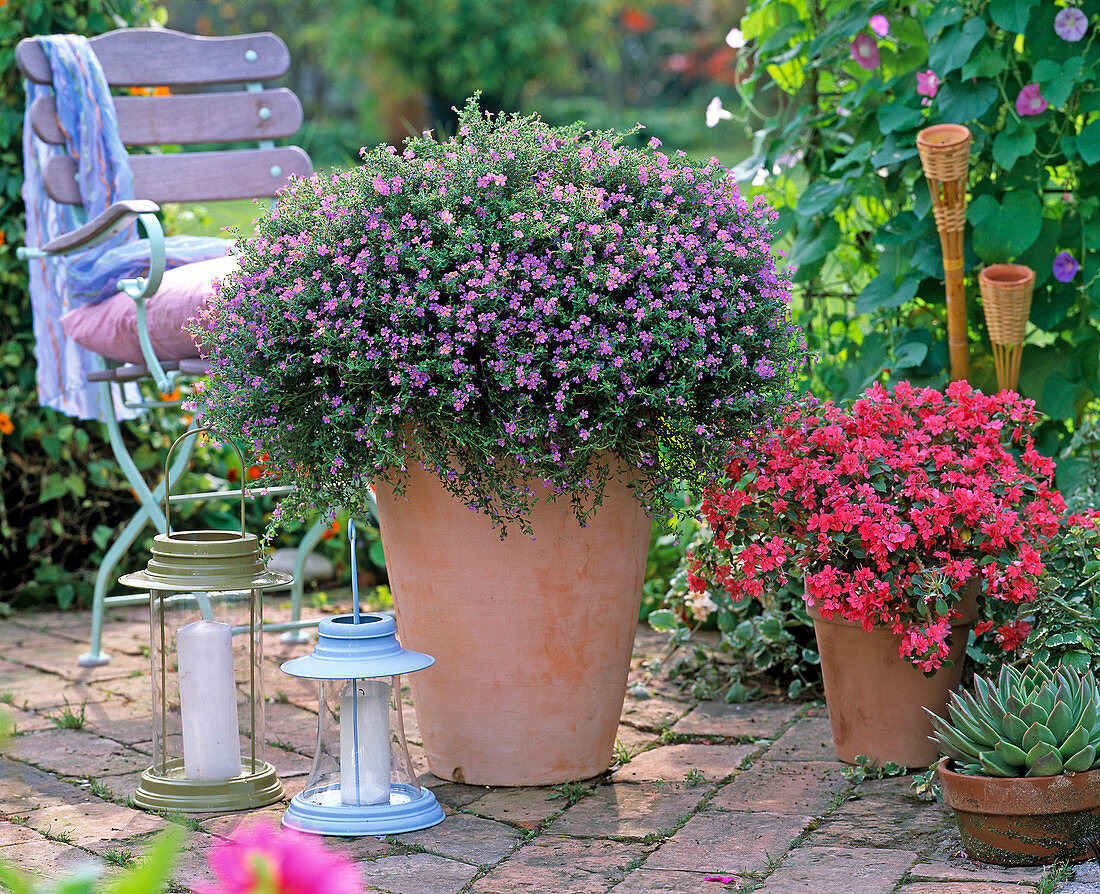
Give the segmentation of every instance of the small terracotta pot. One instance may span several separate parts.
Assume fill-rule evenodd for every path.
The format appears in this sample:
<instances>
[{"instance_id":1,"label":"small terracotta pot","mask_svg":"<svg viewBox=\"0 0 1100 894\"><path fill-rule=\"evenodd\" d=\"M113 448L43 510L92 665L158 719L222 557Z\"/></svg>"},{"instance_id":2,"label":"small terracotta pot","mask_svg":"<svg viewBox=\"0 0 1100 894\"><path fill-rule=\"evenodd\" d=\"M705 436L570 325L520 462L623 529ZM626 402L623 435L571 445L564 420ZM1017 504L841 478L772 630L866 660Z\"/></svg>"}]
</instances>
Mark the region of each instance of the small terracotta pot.
<instances>
[{"instance_id":1,"label":"small terracotta pot","mask_svg":"<svg viewBox=\"0 0 1100 894\"><path fill-rule=\"evenodd\" d=\"M967 854L978 861L1007 866L1043 865L1062 860L1081 863L1092 855L1084 837L1100 835L1100 770L1043 777L997 778L959 774L948 768L951 759L943 757L937 768L944 801L953 811Z\"/></svg>"},{"instance_id":2,"label":"small terracotta pot","mask_svg":"<svg viewBox=\"0 0 1100 894\"><path fill-rule=\"evenodd\" d=\"M929 739L934 730L922 707L945 716L948 695L960 685L969 630L976 617L976 592L974 586L960 605L962 616L951 628L951 668L942 668L929 678L898 654L900 638L881 626L868 631L835 615L832 620L825 620L815 606L806 609L813 620L820 658L826 699L835 750L840 761L855 765L857 756L864 755L878 766L890 762L908 767L928 767L939 758L938 746Z\"/></svg>"},{"instance_id":3,"label":"small terracotta pot","mask_svg":"<svg viewBox=\"0 0 1100 894\"><path fill-rule=\"evenodd\" d=\"M608 481L602 504L585 529L578 524L568 499L538 503L530 516L535 540L514 529L504 541L485 515L477 514L446 492L438 479L410 461L406 496L397 498L389 487L377 487L378 517L402 646L435 656L436 665L409 678L430 770L439 777L475 785L546 785L587 778L604 771L610 764L627 682L645 570L651 522L623 480Z\"/></svg>"}]
</instances>

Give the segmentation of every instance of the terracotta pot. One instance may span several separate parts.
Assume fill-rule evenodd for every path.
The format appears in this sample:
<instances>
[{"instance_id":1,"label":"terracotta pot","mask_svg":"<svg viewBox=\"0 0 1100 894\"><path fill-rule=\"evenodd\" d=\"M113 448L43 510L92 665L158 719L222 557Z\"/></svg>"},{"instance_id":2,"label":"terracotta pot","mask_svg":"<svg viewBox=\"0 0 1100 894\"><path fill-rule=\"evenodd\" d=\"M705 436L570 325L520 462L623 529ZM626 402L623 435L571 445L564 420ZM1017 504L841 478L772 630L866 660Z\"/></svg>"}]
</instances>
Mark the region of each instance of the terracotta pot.
<instances>
[{"instance_id":1,"label":"terracotta pot","mask_svg":"<svg viewBox=\"0 0 1100 894\"><path fill-rule=\"evenodd\" d=\"M952 809L968 855L982 862L1008 866L1041 865L1063 860L1082 862L1092 855L1084 837L1100 835L1100 770L1045 777L995 778L959 774L948 768L950 760L944 757L937 768L944 801Z\"/></svg>"},{"instance_id":2,"label":"terracotta pot","mask_svg":"<svg viewBox=\"0 0 1100 894\"><path fill-rule=\"evenodd\" d=\"M439 777L475 785L547 785L591 777L609 767L624 697L638 616L651 521L622 481L609 480L602 504L586 529L577 524L568 499L538 503L530 517L535 540L514 529L503 542L485 515L476 514L446 492L437 479L412 462L405 498L382 486L377 493L380 528L402 645L437 657L434 667L409 678L430 770Z\"/></svg>"},{"instance_id":3,"label":"terracotta pot","mask_svg":"<svg viewBox=\"0 0 1100 894\"><path fill-rule=\"evenodd\" d=\"M853 765L860 754L879 765L891 762L908 767L928 767L939 758L938 746L928 739L934 730L921 707L945 716L948 694L960 685L968 633L976 617L976 592L973 587L961 605L962 618L952 626L950 659L954 664L928 677L898 654L900 638L881 626L868 631L837 616L826 621L815 606L806 608L814 622L834 746L839 760Z\"/></svg>"}]
</instances>

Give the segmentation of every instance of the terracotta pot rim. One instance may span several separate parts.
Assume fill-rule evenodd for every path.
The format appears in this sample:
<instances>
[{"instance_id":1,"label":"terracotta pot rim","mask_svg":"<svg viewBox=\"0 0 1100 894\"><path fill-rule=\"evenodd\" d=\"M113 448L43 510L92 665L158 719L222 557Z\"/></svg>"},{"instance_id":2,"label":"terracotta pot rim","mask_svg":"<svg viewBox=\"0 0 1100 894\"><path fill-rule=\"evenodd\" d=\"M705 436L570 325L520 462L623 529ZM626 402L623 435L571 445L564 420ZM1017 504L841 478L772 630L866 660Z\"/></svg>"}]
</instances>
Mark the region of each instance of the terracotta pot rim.
<instances>
[{"instance_id":1,"label":"terracotta pot rim","mask_svg":"<svg viewBox=\"0 0 1100 894\"><path fill-rule=\"evenodd\" d=\"M1024 265L1014 264L995 264L986 266L979 272L979 280L988 284L1003 286L1023 286L1033 282L1036 274L1034 270Z\"/></svg>"},{"instance_id":2,"label":"terracotta pot rim","mask_svg":"<svg viewBox=\"0 0 1100 894\"><path fill-rule=\"evenodd\" d=\"M970 590L955 606L960 612L960 617L953 619L950 624L950 628L967 627L972 626L977 619L977 600L978 592L975 588L977 581L972 578L969 585ZM834 613L832 618L825 618L822 614L818 605L810 605L804 601L804 605L808 614L813 621L844 627L864 629L862 624L844 619L839 611ZM885 629L885 625L877 624L871 630Z\"/></svg>"},{"instance_id":3,"label":"terracotta pot rim","mask_svg":"<svg viewBox=\"0 0 1100 894\"><path fill-rule=\"evenodd\" d=\"M971 133L965 126L956 124L938 124L925 128L918 133L916 141L918 146L934 150L944 150L954 148L970 141Z\"/></svg>"},{"instance_id":4,"label":"terracotta pot rim","mask_svg":"<svg viewBox=\"0 0 1100 894\"><path fill-rule=\"evenodd\" d=\"M1001 777L973 776L955 772L947 766L954 762L948 757L942 757L935 767L940 778L944 802L952 809L970 813L1011 816L1074 813L1100 807L1100 769L1040 777ZM1015 804L1026 803L1028 809L1008 809L1002 806L1007 799ZM1073 799L1072 794L1083 792L1092 796L1091 803Z\"/></svg>"}]
</instances>

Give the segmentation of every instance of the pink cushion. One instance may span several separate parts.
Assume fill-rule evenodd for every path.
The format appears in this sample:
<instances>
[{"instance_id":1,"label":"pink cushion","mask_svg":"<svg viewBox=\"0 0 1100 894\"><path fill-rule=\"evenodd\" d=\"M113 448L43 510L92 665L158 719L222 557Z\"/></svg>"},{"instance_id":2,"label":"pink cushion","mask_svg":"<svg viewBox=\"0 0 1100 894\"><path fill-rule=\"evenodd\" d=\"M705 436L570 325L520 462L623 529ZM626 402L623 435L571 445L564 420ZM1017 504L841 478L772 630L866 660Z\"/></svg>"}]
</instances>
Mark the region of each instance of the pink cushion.
<instances>
[{"instance_id":1,"label":"pink cushion","mask_svg":"<svg viewBox=\"0 0 1100 894\"><path fill-rule=\"evenodd\" d=\"M228 256L179 266L165 272L159 291L146 302L146 313L151 342L158 359L165 361L199 357L200 353L185 328L189 321L198 315L214 292L213 280L220 280L238 268L235 257ZM122 362L140 363L144 362L138 338L136 307L133 299L120 292L96 304L83 306L62 316L61 323L67 335L83 347L110 359Z\"/></svg>"}]
</instances>

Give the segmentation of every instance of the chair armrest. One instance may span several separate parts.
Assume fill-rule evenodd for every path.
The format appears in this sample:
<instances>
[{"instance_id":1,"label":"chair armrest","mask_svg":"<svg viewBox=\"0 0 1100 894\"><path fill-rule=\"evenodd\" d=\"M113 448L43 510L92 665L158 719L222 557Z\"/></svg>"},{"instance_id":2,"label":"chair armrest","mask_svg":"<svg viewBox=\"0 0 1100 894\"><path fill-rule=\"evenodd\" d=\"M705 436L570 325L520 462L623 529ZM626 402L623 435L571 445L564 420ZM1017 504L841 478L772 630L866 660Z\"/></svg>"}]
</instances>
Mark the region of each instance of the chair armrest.
<instances>
[{"instance_id":1,"label":"chair armrest","mask_svg":"<svg viewBox=\"0 0 1100 894\"><path fill-rule=\"evenodd\" d=\"M115 203L93 219L76 229L55 238L41 248L42 253L62 255L92 247L109 238L130 224L132 220L142 214L154 214L160 210L156 203L148 200L128 200Z\"/></svg>"}]
</instances>

